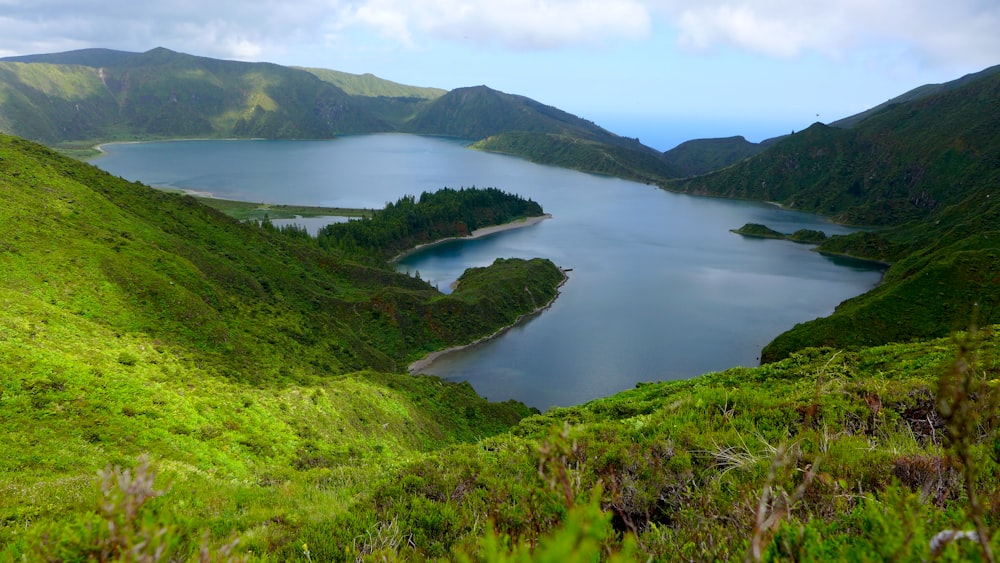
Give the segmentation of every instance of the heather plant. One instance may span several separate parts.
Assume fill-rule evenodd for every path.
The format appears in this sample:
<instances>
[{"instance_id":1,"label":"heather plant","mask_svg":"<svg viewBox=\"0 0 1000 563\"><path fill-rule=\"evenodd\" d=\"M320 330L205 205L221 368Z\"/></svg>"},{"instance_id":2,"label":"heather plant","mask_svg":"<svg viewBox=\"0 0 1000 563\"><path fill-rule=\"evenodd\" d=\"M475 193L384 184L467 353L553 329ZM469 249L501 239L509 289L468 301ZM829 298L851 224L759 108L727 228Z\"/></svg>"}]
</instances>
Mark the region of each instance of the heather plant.
<instances>
[{"instance_id":1,"label":"heather plant","mask_svg":"<svg viewBox=\"0 0 1000 563\"><path fill-rule=\"evenodd\" d=\"M176 524L171 524L170 512L163 512L152 506L152 501L165 494L168 490L155 488L156 473L147 457L142 455L134 468L107 467L99 473L100 487L96 509L91 514L82 516L79 521L49 527L39 533L32 549L33 558L43 561L72 561L81 560L105 562L116 561L147 563L175 560L179 557L188 557L184 554L189 548L187 534ZM204 563L245 561L245 557L237 557L232 554L238 540L214 549L210 547L206 536L192 559Z\"/></svg>"},{"instance_id":2,"label":"heather plant","mask_svg":"<svg viewBox=\"0 0 1000 563\"><path fill-rule=\"evenodd\" d=\"M934 537L939 541L933 552L939 551L943 545L961 538L973 539L980 547L983 559L992 562L996 561L991 544L991 535L985 521L986 509L982 479L983 469L981 459L983 455L995 454L997 439L997 427L1000 420L1000 387L996 379L988 380L979 365L977 335L974 329L967 333L956 337L956 358L953 364L942 376L938 384L937 409L945 423L947 443L952 462L958 466L962 477L967 508L967 516L974 529L970 531L945 531ZM989 445L995 451L982 453L983 445Z\"/></svg>"}]
</instances>

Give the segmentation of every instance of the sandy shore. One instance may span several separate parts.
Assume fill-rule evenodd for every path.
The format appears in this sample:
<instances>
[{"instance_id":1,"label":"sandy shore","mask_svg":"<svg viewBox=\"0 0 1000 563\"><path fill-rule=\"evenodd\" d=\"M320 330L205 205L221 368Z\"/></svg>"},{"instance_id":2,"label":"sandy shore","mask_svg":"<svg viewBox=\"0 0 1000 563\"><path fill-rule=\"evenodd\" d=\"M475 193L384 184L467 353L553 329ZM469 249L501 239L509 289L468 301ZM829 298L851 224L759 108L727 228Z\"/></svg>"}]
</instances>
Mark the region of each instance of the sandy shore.
<instances>
[{"instance_id":1,"label":"sandy shore","mask_svg":"<svg viewBox=\"0 0 1000 563\"><path fill-rule=\"evenodd\" d=\"M549 308L558 297L560 293L558 289L562 287L569 279L566 269L561 269L563 274L563 278L558 287L555 295L551 300L528 313L521 315L511 324L503 327L494 333L467 344L450 347L446 349L430 353L423 358L413 362L408 367L408 371L412 376L420 373L438 359L443 356L450 353L475 346L497 337L531 317L536 315Z\"/></svg>"},{"instance_id":2,"label":"sandy shore","mask_svg":"<svg viewBox=\"0 0 1000 563\"><path fill-rule=\"evenodd\" d=\"M552 214L545 214L541 216L530 217L495 226L486 227L474 230L470 235L463 237L451 237L419 245L400 254L391 259L390 263L396 262L409 255L426 248L446 242L456 240L463 240L480 238L504 231L531 226L552 217Z\"/></svg>"}]
</instances>

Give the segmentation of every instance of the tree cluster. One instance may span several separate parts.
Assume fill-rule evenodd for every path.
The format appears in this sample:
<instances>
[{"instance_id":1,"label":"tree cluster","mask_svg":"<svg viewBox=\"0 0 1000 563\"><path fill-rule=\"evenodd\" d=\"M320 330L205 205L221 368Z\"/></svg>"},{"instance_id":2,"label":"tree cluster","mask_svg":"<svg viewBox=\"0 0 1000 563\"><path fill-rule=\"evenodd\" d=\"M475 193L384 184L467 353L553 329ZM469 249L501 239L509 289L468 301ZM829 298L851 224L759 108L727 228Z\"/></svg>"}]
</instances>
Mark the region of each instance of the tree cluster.
<instances>
[{"instance_id":1,"label":"tree cluster","mask_svg":"<svg viewBox=\"0 0 1000 563\"><path fill-rule=\"evenodd\" d=\"M386 259L418 245L446 238L467 236L479 228L506 223L520 218L540 215L544 212L538 203L496 188L478 188L444 189L432 193L426 191L419 196L405 196L367 218L329 225L319 231L317 238L320 247Z\"/></svg>"}]
</instances>

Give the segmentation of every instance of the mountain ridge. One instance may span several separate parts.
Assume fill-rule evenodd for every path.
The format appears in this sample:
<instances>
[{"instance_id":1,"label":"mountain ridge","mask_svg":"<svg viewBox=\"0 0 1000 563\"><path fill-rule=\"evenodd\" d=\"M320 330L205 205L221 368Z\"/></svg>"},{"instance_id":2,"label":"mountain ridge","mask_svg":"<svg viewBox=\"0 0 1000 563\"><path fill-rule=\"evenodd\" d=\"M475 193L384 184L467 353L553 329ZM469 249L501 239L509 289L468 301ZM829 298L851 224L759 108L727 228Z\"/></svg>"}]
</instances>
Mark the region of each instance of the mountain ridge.
<instances>
[{"instance_id":1,"label":"mountain ridge","mask_svg":"<svg viewBox=\"0 0 1000 563\"><path fill-rule=\"evenodd\" d=\"M458 137L472 142L507 134L541 134L536 143L554 136L584 139L600 153L615 153L630 163L628 176L660 182L669 168L658 161L662 155L633 139L622 138L586 120L525 97L481 87L461 88L452 91L406 86L367 75L352 75L330 70L289 67L273 64L221 60L184 54L159 47L140 54L98 49L0 59L0 130L52 145L69 142L178 138L331 138L339 135L386 132L400 132ZM563 158L557 153L545 163L603 173L608 166L590 167L586 158ZM534 153L519 144L508 144L504 151L530 160Z\"/></svg>"},{"instance_id":2,"label":"mountain ridge","mask_svg":"<svg viewBox=\"0 0 1000 563\"><path fill-rule=\"evenodd\" d=\"M994 65L983 70L965 75L957 79L943 83L922 85L864 111L857 114L840 119L829 124L834 127L847 128L854 127L866 119L880 112L897 104L921 99L936 94L949 91L968 83L991 75L1000 72L1000 65Z\"/></svg>"}]
</instances>

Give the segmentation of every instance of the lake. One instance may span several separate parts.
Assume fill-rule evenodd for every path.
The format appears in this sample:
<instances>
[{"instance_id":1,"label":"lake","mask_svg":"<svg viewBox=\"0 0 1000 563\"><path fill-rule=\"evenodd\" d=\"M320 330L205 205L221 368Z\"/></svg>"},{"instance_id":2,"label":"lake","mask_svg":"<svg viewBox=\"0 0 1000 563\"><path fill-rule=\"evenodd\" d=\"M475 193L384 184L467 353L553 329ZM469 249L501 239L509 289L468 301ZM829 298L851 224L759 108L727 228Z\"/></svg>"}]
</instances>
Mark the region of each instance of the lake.
<instances>
[{"instance_id":1,"label":"lake","mask_svg":"<svg viewBox=\"0 0 1000 563\"><path fill-rule=\"evenodd\" d=\"M807 227L832 234L852 231L816 215L787 211L768 204L680 195L633 182L534 164L522 159L470 150L463 141L396 134L380 134L321 141L194 141L108 145L94 164L120 176L159 187L209 192L223 198L286 204L379 208L401 196L448 187L496 187L534 199L553 217L534 226L499 233L480 239L448 242L408 256L397 267L415 273L445 291L466 267L488 265L497 257L545 257L572 272L554 306L486 343L444 356L423 370L449 379L469 381L479 393L493 400L517 399L539 408L577 404L632 387L638 382L686 378L739 365L757 365L762 346L797 323L830 314L839 302L869 290L881 280L881 270L869 263L826 257L789 241L744 238L728 231L751 221L786 233Z\"/></svg>"}]
</instances>

